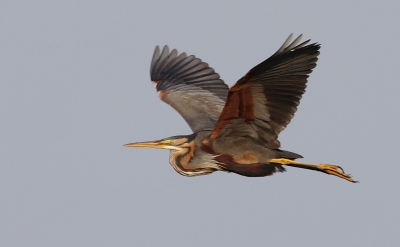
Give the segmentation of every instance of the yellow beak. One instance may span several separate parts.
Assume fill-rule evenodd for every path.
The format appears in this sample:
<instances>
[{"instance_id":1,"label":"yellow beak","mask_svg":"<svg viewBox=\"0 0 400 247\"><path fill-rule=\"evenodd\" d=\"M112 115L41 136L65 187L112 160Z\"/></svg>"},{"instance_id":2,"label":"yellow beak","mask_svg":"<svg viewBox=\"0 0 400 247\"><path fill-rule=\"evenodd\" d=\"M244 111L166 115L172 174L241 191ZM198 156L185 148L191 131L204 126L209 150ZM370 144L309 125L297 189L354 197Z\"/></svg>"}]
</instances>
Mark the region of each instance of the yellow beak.
<instances>
[{"instance_id":1,"label":"yellow beak","mask_svg":"<svg viewBox=\"0 0 400 247\"><path fill-rule=\"evenodd\" d=\"M136 148L155 148L162 149L166 147L166 144L161 141L148 141L146 142L139 142L126 144L124 145L125 147Z\"/></svg>"}]
</instances>

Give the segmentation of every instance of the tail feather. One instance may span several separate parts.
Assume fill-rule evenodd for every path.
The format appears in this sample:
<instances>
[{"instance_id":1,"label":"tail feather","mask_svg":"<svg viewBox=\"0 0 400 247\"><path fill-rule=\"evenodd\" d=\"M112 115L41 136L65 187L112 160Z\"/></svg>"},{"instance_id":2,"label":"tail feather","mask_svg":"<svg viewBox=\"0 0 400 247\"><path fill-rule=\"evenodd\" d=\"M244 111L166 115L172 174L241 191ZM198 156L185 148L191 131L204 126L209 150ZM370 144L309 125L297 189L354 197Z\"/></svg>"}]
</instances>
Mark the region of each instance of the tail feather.
<instances>
[{"instance_id":1,"label":"tail feather","mask_svg":"<svg viewBox=\"0 0 400 247\"><path fill-rule=\"evenodd\" d=\"M278 149L273 150L276 151L276 155L280 158L285 158L287 159L294 160L298 158L302 158L304 157L300 155L292 152Z\"/></svg>"}]
</instances>

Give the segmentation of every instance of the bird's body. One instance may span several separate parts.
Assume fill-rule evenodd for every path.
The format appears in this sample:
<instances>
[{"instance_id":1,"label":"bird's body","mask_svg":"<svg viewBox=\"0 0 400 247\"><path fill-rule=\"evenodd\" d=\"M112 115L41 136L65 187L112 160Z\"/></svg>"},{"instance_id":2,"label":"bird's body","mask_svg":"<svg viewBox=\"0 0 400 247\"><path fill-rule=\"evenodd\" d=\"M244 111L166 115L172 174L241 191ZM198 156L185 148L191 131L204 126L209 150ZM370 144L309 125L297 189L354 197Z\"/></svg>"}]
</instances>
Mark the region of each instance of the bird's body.
<instances>
[{"instance_id":1,"label":"bird's body","mask_svg":"<svg viewBox=\"0 0 400 247\"><path fill-rule=\"evenodd\" d=\"M157 46L151 64L151 78L161 100L169 104L181 114L193 131L191 135L171 137L156 141L126 144L127 147L146 147L170 149L170 163L177 172L186 176L195 176L207 174L217 171L233 172L244 176L255 177L267 176L279 171L285 171L284 166L289 166L314 170L337 176L352 182L356 182L338 166L321 164L317 165L309 164L293 161L303 156L287 151L281 150L278 135L289 123L297 109L300 99L305 91L308 74L315 68L320 45L316 44L306 45L308 41L298 44L301 35L290 44L291 35L275 54L252 69L229 89L214 70L199 59L184 53L179 55L175 49L170 52L166 45L161 53Z\"/></svg>"}]
</instances>

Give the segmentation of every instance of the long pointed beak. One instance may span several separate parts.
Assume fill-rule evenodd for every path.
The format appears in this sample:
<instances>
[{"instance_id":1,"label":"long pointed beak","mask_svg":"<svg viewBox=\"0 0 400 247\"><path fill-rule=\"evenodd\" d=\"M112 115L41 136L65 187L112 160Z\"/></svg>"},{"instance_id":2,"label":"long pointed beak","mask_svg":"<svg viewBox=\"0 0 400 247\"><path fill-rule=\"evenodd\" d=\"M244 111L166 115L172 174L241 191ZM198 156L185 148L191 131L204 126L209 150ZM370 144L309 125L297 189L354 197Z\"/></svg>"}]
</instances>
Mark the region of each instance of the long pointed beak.
<instances>
[{"instance_id":1,"label":"long pointed beak","mask_svg":"<svg viewBox=\"0 0 400 247\"><path fill-rule=\"evenodd\" d=\"M149 141L145 142L138 142L134 143L124 144L125 147L136 148L156 148L161 149L165 148L166 145L161 143L160 141Z\"/></svg>"}]
</instances>

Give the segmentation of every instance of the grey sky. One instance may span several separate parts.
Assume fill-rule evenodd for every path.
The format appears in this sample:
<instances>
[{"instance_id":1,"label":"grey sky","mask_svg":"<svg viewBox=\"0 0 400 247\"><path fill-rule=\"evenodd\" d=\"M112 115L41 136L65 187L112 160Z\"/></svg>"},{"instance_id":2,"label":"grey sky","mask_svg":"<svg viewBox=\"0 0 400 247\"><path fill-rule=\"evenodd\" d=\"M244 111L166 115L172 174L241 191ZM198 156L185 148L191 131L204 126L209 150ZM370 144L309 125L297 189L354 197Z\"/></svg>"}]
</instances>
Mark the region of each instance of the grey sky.
<instances>
[{"instance_id":1,"label":"grey sky","mask_svg":"<svg viewBox=\"0 0 400 247\"><path fill-rule=\"evenodd\" d=\"M399 4L394 1L366 1L355 3L347 1L194 1L115 1L1 1L0 6L0 216L0 246L367 246L399 246L400 198L400 166L398 162L400 106L399 98L400 30ZM303 40L309 39L322 45L318 66L311 75L306 93L292 122L280 136L282 148L304 155L303 161L315 163L325 162L340 165L362 183L352 184L336 177L305 170L288 168L286 173L264 178L250 178L219 172L206 176L187 178L176 173L168 163L168 151L123 148L124 143L157 139L174 135L190 133L190 129L176 112L158 99L149 79L149 64L155 45L166 45L197 56L214 68L229 86L254 66L274 53L290 33L303 34Z\"/></svg>"}]
</instances>

